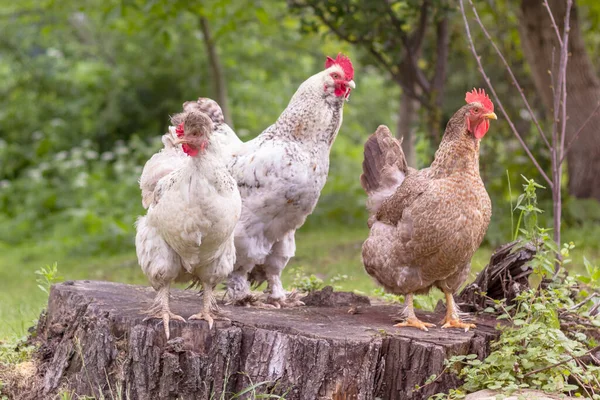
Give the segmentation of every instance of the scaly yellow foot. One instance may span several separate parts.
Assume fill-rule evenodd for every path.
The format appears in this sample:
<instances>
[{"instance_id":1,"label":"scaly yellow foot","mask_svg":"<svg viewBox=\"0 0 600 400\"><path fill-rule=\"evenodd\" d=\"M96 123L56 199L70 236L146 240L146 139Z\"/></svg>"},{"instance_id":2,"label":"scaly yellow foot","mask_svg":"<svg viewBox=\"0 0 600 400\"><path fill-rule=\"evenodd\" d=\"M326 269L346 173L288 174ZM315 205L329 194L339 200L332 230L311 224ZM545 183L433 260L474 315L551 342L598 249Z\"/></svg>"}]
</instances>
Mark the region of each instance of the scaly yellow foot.
<instances>
[{"instance_id":1,"label":"scaly yellow foot","mask_svg":"<svg viewBox=\"0 0 600 400\"><path fill-rule=\"evenodd\" d=\"M466 323L462 322L458 316L458 308L455 303L452 293L448 291L445 291L445 294L447 302L447 308L446 315L442 323L442 328L455 328L464 329L466 333L470 328L476 328L475 324Z\"/></svg>"},{"instance_id":2,"label":"scaly yellow foot","mask_svg":"<svg viewBox=\"0 0 600 400\"><path fill-rule=\"evenodd\" d=\"M455 328L464 329L466 333L470 328L476 328L476 325L474 324L462 322L460 319L451 319L445 318L443 322L444 323L442 326L443 329L448 328Z\"/></svg>"},{"instance_id":3,"label":"scaly yellow foot","mask_svg":"<svg viewBox=\"0 0 600 400\"><path fill-rule=\"evenodd\" d=\"M424 322L415 317L409 317L403 322L394 325L394 327L412 327L417 328L424 331L428 331L427 327L435 327L435 324Z\"/></svg>"}]
</instances>

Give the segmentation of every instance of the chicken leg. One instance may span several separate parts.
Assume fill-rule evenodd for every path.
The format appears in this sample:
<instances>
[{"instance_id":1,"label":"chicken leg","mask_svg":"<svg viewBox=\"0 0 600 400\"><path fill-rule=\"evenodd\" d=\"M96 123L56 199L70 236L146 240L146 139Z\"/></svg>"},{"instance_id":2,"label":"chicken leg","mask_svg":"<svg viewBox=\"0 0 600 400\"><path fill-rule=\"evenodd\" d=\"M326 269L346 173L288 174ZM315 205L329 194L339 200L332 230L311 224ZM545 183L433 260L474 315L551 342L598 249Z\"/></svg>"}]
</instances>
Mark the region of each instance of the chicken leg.
<instances>
[{"instance_id":1,"label":"chicken leg","mask_svg":"<svg viewBox=\"0 0 600 400\"><path fill-rule=\"evenodd\" d=\"M290 308L303 306L306 304L299 300L297 292L293 291L287 294L283 288L279 274L268 274L267 279L268 284L267 291L269 293L267 299L267 304L273 305L276 308Z\"/></svg>"},{"instance_id":2,"label":"chicken leg","mask_svg":"<svg viewBox=\"0 0 600 400\"><path fill-rule=\"evenodd\" d=\"M428 331L427 327L435 327L435 324L420 321L416 316L414 312L413 298L413 294L411 293L406 295L405 301L407 317L405 321L394 325L394 327L414 327L424 331Z\"/></svg>"},{"instance_id":3,"label":"chicken leg","mask_svg":"<svg viewBox=\"0 0 600 400\"><path fill-rule=\"evenodd\" d=\"M154 303L147 312L148 316L143 320L145 321L156 318L161 319L163 321L166 338L169 341L170 335L169 323L171 319L179 321L186 322L184 318L170 311L169 300L170 284L168 283L159 288L154 300Z\"/></svg>"},{"instance_id":4,"label":"chicken leg","mask_svg":"<svg viewBox=\"0 0 600 400\"><path fill-rule=\"evenodd\" d=\"M207 321L209 325L209 329L212 329L214 323L214 319L221 319L228 320L228 318L224 317L218 307L214 294L214 287L209 284L203 284L203 303L201 311L189 317L189 320L203 320Z\"/></svg>"},{"instance_id":5,"label":"chicken leg","mask_svg":"<svg viewBox=\"0 0 600 400\"><path fill-rule=\"evenodd\" d=\"M447 309L445 319L441 322L443 323L442 328L455 328L464 329L466 333L470 328L476 328L476 324L465 323L461 321L458 315L458 310L454 301L453 294L450 292L444 291L446 297Z\"/></svg>"}]
</instances>

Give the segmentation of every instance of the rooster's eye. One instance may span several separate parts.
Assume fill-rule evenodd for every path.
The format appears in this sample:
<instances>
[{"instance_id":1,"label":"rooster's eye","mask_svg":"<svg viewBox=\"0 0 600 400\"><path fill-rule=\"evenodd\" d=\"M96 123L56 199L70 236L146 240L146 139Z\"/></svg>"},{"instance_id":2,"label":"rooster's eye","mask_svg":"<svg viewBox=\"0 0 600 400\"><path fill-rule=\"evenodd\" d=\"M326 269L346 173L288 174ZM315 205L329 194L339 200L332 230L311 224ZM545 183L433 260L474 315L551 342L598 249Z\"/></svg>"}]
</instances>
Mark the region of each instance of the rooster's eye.
<instances>
[{"instance_id":1,"label":"rooster's eye","mask_svg":"<svg viewBox=\"0 0 600 400\"><path fill-rule=\"evenodd\" d=\"M479 113L480 110L478 108L474 108L473 111L473 113Z\"/></svg>"},{"instance_id":2,"label":"rooster's eye","mask_svg":"<svg viewBox=\"0 0 600 400\"><path fill-rule=\"evenodd\" d=\"M334 73L331 75L333 79L339 79L339 75L336 73Z\"/></svg>"}]
</instances>

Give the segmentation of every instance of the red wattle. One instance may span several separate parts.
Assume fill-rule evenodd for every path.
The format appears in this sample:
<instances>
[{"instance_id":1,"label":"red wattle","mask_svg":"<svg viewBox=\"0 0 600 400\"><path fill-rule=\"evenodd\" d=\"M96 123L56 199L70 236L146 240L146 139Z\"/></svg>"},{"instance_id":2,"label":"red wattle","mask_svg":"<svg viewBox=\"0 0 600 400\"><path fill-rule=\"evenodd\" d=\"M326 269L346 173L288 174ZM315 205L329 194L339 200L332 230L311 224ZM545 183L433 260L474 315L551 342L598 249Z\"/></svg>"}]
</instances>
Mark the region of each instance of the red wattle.
<instances>
[{"instance_id":1,"label":"red wattle","mask_svg":"<svg viewBox=\"0 0 600 400\"><path fill-rule=\"evenodd\" d=\"M186 143L182 144L182 149L188 156L192 156L192 157L197 155L199 151L200 150L194 147L193 147Z\"/></svg>"},{"instance_id":2,"label":"red wattle","mask_svg":"<svg viewBox=\"0 0 600 400\"><path fill-rule=\"evenodd\" d=\"M487 132L489 128L489 120L485 119L487 120L485 120L478 124L475 130L474 135L477 139L480 139L484 137Z\"/></svg>"}]
</instances>

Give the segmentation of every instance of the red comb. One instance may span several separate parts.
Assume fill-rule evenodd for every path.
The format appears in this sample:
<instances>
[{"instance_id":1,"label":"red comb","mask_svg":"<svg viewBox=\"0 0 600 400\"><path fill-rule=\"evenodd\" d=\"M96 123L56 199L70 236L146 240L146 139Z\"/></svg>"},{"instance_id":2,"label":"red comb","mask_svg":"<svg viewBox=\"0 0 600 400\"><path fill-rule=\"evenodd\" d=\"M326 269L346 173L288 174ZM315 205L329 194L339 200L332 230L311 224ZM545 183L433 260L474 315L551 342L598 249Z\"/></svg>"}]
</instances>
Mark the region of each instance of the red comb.
<instances>
[{"instance_id":1,"label":"red comb","mask_svg":"<svg viewBox=\"0 0 600 400\"><path fill-rule=\"evenodd\" d=\"M468 103L478 102L482 104L485 109L491 112L494 110L494 106L492 102L488 96L483 89L478 89L474 88L471 92L466 93L465 101Z\"/></svg>"},{"instance_id":2,"label":"red comb","mask_svg":"<svg viewBox=\"0 0 600 400\"><path fill-rule=\"evenodd\" d=\"M184 134L184 123L179 123L181 124L178 124L175 131L178 137L181 138Z\"/></svg>"},{"instance_id":3,"label":"red comb","mask_svg":"<svg viewBox=\"0 0 600 400\"><path fill-rule=\"evenodd\" d=\"M325 67L327 69L334 65L339 65L342 69L347 80L352 80L354 75L354 70L351 62L349 58L341 53L338 53L337 57L338 58L334 59L328 56L326 60Z\"/></svg>"}]
</instances>

